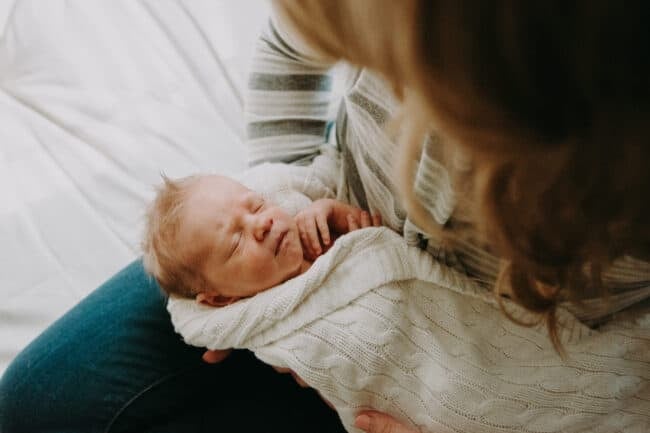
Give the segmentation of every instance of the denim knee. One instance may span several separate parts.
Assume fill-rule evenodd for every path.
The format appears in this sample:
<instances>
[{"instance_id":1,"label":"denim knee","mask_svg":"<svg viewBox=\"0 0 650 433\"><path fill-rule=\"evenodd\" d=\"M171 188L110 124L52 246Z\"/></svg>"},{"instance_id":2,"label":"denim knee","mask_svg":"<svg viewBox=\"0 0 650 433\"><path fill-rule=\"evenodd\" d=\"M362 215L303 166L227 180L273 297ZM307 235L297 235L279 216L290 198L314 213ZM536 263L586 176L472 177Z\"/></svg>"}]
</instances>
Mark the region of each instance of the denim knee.
<instances>
[{"instance_id":1,"label":"denim knee","mask_svg":"<svg viewBox=\"0 0 650 433\"><path fill-rule=\"evenodd\" d=\"M29 384L29 368L17 359L13 361L0 379L0 432L7 433L12 433L33 432L37 431L30 423L35 419L34 414L38 413L38 402L36 396L36 390L37 384Z\"/></svg>"},{"instance_id":2,"label":"denim knee","mask_svg":"<svg viewBox=\"0 0 650 433\"><path fill-rule=\"evenodd\" d=\"M155 282L144 271L141 261L137 260L115 275L50 326L15 358L0 381L0 433L37 433L42 432L89 433L104 432L128 402L165 377L170 377L191 365L200 363L200 349L186 346L174 331L165 307L166 299Z\"/></svg>"}]
</instances>

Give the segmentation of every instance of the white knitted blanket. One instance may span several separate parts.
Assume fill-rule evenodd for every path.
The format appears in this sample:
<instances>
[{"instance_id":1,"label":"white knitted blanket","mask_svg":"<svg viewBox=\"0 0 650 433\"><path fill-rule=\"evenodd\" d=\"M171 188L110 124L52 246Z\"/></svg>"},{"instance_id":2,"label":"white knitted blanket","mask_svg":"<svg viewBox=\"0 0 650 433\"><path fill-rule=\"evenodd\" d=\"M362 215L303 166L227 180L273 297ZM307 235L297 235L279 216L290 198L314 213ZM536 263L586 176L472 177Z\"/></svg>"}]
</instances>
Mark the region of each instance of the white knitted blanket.
<instances>
[{"instance_id":1,"label":"white knitted blanket","mask_svg":"<svg viewBox=\"0 0 650 433\"><path fill-rule=\"evenodd\" d=\"M268 364L292 369L334 405L348 431L357 431L352 425L358 411L368 408L388 412L406 424L430 433L471 432L650 432L650 315L647 309L620 318L598 331L588 329L563 310L559 313L563 326L562 338L570 358L563 362L552 348L543 327L524 328L513 323L502 315L491 296L465 277L440 264L386 228L369 228L345 235L305 273L274 288L221 309L206 307L189 300L170 299L168 306L175 328L189 344L210 348L247 348ZM526 315L511 304L511 309L522 318Z\"/></svg>"}]
</instances>

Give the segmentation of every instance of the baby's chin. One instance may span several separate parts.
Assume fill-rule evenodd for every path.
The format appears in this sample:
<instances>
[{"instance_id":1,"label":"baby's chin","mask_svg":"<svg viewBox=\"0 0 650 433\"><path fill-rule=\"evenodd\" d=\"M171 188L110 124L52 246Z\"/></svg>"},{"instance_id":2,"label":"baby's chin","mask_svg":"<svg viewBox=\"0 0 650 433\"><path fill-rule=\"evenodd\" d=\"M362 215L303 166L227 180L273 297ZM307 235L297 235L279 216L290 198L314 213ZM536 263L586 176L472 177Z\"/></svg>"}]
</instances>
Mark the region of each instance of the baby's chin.
<instances>
[{"instance_id":1,"label":"baby's chin","mask_svg":"<svg viewBox=\"0 0 650 433\"><path fill-rule=\"evenodd\" d=\"M304 251L301 243L297 235L294 242L292 242L287 251L287 260L293 265L291 266L293 269L292 276L296 276L300 273L304 259Z\"/></svg>"},{"instance_id":2,"label":"baby's chin","mask_svg":"<svg viewBox=\"0 0 650 433\"><path fill-rule=\"evenodd\" d=\"M297 228L295 230L291 230L288 235L290 238L288 239L289 243L288 247L285 252L287 255L292 257L297 256L302 257L303 251L302 243L301 243Z\"/></svg>"},{"instance_id":3,"label":"baby's chin","mask_svg":"<svg viewBox=\"0 0 650 433\"><path fill-rule=\"evenodd\" d=\"M299 271L301 268L302 264L304 260L304 251L299 241L298 244L294 247L296 248L291 251L291 261L294 265L295 268Z\"/></svg>"}]
</instances>

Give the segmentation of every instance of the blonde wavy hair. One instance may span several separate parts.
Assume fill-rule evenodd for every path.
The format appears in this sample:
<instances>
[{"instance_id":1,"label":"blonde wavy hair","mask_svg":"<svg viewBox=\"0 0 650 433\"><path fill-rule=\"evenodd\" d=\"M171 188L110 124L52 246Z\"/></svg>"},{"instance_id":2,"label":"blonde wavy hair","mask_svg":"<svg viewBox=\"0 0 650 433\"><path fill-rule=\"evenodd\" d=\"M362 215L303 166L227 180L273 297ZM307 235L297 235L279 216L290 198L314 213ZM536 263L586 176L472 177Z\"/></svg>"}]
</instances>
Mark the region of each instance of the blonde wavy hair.
<instances>
[{"instance_id":1,"label":"blonde wavy hair","mask_svg":"<svg viewBox=\"0 0 650 433\"><path fill-rule=\"evenodd\" d=\"M426 134L432 130L442 135L446 154L462 152L471 157L472 171L456 175L464 212L471 216L475 231L504 259L501 274L495 288L497 294L505 294L546 322L553 345L561 352L556 315L558 301L602 294L601 272L616 258L628 254L646 258L649 253L650 177L647 166L650 159L650 52L646 46L650 38L650 7L644 2L590 1L567 2L553 1L540 2L443 0L276 0L278 14L316 51L328 59L341 59L382 73L404 102L399 122L401 148L397 166L405 205L411 218L432 233L445 234L427 215L413 193L413 173Z\"/></svg>"},{"instance_id":2,"label":"blonde wavy hair","mask_svg":"<svg viewBox=\"0 0 650 433\"><path fill-rule=\"evenodd\" d=\"M198 175L172 180L162 174L163 181L156 191L156 196L148 208L145 219L145 231L141 245L143 252L143 264L146 271L155 278L159 285L165 293L181 297L192 298L209 288L209 283L199 271L202 267L205 256L204 252L192 250L188 245L182 245L179 239L179 233L182 222L183 211L189 188L199 179Z\"/></svg>"}]
</instances>

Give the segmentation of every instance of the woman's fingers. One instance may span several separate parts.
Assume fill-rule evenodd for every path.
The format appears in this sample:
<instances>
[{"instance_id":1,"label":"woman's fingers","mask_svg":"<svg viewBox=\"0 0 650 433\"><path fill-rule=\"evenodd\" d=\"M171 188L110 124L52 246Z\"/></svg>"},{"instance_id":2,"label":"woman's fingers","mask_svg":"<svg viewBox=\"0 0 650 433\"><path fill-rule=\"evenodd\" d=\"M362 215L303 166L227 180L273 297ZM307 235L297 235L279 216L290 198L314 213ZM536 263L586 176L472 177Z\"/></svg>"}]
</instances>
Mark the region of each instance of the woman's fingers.
<instances>
[{"instance_id":1,"label":"woman's fingers","mask_svg":"<svg viewBox=\"0 0 650 433\"><path fill-rule=\"evenodd\" d=\"M368 433L419 433L417 430L407 427L401 424L388 415L379 412L371 411L359 413L356 419L354 426Z\"/></svg>"},{"instance_id":2,"label":"woman's fingers","mask_svg":"<svg viewBox=\"0 0 650 433\"><path fill-rule=\"evenodd\" d=\"M207 350L202 356L203 361L210 364L214 364L220 362L226 358L230 354L231 350L230 349L226 350Z\"/></svg>"},{"instance_id":3,"label":"woman's fingers","mask_svg":"<svg viewBox=\"0 0 650 433\"><path fill-rule=\"evenodd\" d=\"M378 227L380 227L382 224L382 219L380 214L373 214L372 217L372 222L373 226Z\"/></svg>"},{"instance_id":4,"label":"woman's fingers","mask_svg":"<svg viewBox=\"0 0 650 433\"><path fill-rule=\"evenodd\" d=\"M290 370L289 373L300 387L305 388L309 388L309 385L299 376L292 370Z\"/></svg>"},{"instance_id":5,"label":"woman's fingers","mask_svg":"<svg viewBox=\"0 0 650 433\"><path fill-rule=\"evenodd\" d=\"M310 386L292 370L288 368L272 366L272 368L276 370L278 373L285 374L290 374L295 381L296 381L298 385L304 388L308 388Z\"/></svg>"}]
</instances>

